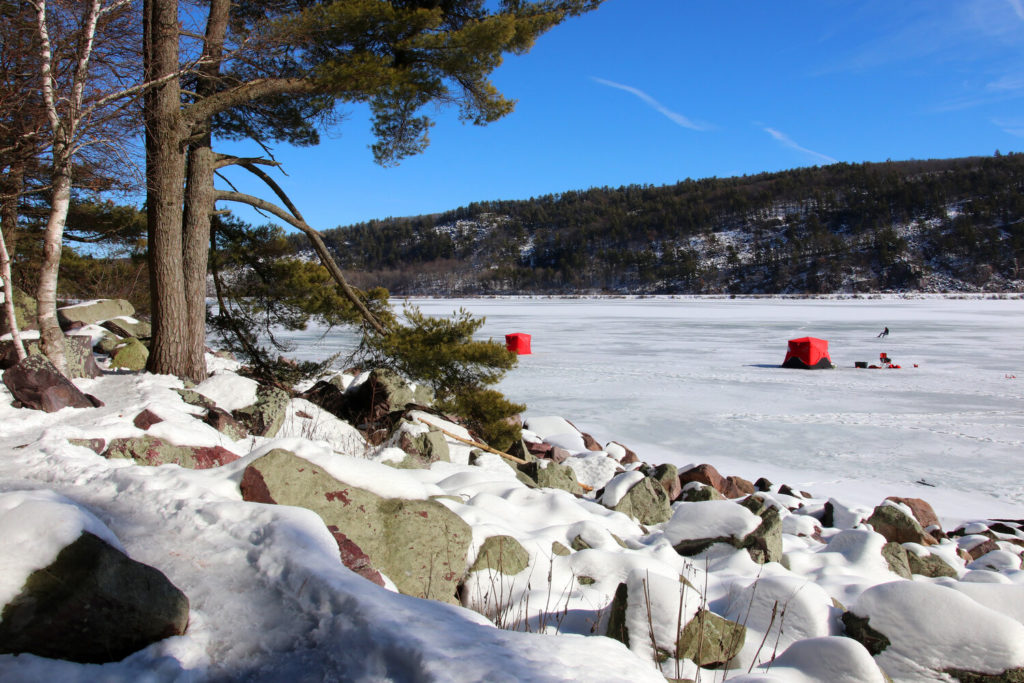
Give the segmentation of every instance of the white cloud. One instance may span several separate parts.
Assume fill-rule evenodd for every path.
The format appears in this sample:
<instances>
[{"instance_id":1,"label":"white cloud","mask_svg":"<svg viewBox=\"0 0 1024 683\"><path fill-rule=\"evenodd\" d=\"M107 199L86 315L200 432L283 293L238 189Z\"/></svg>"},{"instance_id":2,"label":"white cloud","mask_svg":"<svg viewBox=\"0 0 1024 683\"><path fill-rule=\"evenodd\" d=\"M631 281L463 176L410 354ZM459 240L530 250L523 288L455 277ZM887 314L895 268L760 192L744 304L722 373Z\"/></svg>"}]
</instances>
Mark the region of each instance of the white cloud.
<instances>
[{"instance_id":1,"label":"white cloud","mask_svg":"<svg viewBox=\"0 0 1024 683\"><path fill-rule=\"evenodd\" d=\"M992 91L998 91L1003 92L1012 91L1016 91L1024 89L1024 76L1018 75L1006 75L999 79L986 84L986 89Z\"/></svg>"},{"instance_id":2,"label":"white cloud","mask_svg":"<svg viewBox=\"0 0 1024 683\"><path fill-rule=\"evenodd\" d=\"M1020 19L1024 20L1024 3L1020 0L1007 0L1008 3Z\"/></svg>"},{"instance_id":3,"label":"white cloud","mask_svg":"<svg viewBox=\"0 0 1024 683\"><path fill-rule=\"evenodd\" d=\"M1014 136L1024 138L1024 118L1019 118L1015 119L992 119L992 123L1001 129L1006 133Z\"/></svg>"},{"instance_id":4,"label":"white cloud","mask_svg":"<svg viewBox=\"0 0 1024 683\"><path fill-rule=\"evenodd\" d=\"M824 154L814 151L802 146L797 143L787 135L776 129L768 127L761 128L779 142L788 147L830 163L837 163L836 159Z\"/></svg>"},{"instance_id":5,"label":"white cloud","mask_svg":"<svg viewBox=\"0 0 1024 683\"><path fill-rule=\"evenodd\" d=\"M591 79L600 84L625 91L636 96L652 108L680 126L697 131L705 131L712 130L714 126L701 122L695 121L666 107L642 90L626 85L595 77Z\"/></svg>"}]
</instances>

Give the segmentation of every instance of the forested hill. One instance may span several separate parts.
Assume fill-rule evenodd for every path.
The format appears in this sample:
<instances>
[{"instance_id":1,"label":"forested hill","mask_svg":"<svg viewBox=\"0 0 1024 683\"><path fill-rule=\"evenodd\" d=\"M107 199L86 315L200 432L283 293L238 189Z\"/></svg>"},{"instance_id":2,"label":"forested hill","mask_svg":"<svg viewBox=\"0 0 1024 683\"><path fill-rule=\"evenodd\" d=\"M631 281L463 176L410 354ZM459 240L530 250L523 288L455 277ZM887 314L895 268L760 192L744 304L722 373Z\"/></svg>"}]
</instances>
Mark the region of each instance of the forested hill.
<instances>
[{"instance_id":1,"label":"forested hill","mask_svg":"<svg viewBox=\"0 0 1024 683\"><path fill-rule=\"evenodd\" d=\"M815 293L893 290L952 291L1022 291L1024 281L1024 153L990 157L836 165L725 179L687 180L671 186L631 186L567 192L518 201L479 202L438 215L374 221L325 232L325 238L338 259L362 287L379 283L396 294L591 293Z\"/></svg>"}]
</instances>

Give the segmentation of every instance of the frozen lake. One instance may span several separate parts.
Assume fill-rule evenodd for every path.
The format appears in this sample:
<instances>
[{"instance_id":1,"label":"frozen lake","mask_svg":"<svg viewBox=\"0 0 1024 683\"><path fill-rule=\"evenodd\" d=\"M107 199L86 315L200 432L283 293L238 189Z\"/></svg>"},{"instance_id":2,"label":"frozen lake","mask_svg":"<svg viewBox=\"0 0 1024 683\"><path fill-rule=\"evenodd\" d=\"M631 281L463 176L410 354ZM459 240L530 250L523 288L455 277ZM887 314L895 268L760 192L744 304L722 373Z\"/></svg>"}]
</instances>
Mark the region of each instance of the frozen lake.
<instances>
[{"instance_id":1,"label":"frozen lake","mask_svg":"<svg viewBox=\"0 0 1024 683\"><path fill-rule=\"evenodd\" d=\"M681 465L709 462L725 473L753 479L763 475L776 482L874 506L886 495L923 496L948 520L980 516L1024 518L1024 300L900 299L733 299L705 298L603 299L507 299L411 300L425 312L443 316L460 307L487 318L481 335L501 339L511 331L532 334L532 350L498 387L511 399L529 405L529 415L562 415L603 443L614 439L635 450L643 460ZM835 371L782 370L788 339L803 336L827 338ZM345 346L346 335L332 334L326 338L304 337L296 356L319 359ZM883 351L903 369L855 370L854 361L876 362ZM892 334L886 339L875 336L886 325Z\"/></svg>"}]
</instances>

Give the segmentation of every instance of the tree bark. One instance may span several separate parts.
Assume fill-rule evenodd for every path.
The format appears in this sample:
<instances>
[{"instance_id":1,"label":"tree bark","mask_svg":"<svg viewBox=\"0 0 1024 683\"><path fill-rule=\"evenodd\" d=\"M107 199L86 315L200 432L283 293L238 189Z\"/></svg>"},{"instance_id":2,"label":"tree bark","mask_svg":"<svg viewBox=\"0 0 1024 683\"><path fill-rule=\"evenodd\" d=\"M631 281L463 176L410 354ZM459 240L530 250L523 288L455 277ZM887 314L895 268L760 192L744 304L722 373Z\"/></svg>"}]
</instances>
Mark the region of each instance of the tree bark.
<instances>
[{"instance_id":1,"label":"tree bark","mask_svg":"<svg viewBox=\"0 0 1024 683\"><path fill-rule=\"evenodd\" d=\"M0 229L0 277L2 281L4 296L4 312L15 348L18 359L22 361L27 355L21 337L15 311L14 293L9 254L3 232Z\"/></svg>"},{"instance_id":2,"label":"tree bark","mask_svg":"<svg viewBox=\"0 0 1024 683\"><path fill-rule=\"evenodd\" d=\"M72 181L69 168L62 168L66 164L60 164L54 171L52 178L52 191L50 211L44 237L43 262L40 267L40 275L36 294L37 304L37 322L40 334L40 345L42 353L52 362L59 372L67 376L68 370L65 353L64 336L57 319L56 302L58 275L62 245L62 234L70 206ZM65 156L62 149L61 156Z\"/></svg>"},{"instance_id":3,"label":"tree bark","mask_svg":"<svg viewBox=\"0 0 1024 683\"><path fill-rule=\"evenodd\" d=\"M192 128L188 154L184 210L182 259L188 323L182 341L189 358L187 373L192 380L199 381L206 377L205 357L206 315L206 281L210 240L210 217L214 209L214 184L215 156L212 148L211 121L207 119L195 123ZM203 55L196 91L200 99L207 97L215 92L230 11L230 0L212 0L208 16Z\"/></svg>"},{"instance_id":4,"label":"tree bark","mask_svg":"<svg viewBox=\"0 0 1024 683\"><path fill-rule=\"evenodd\" d=\"M179 70L179 40L178 5L177 0L144 0L144 69L146 82L160 81L159 85L147 91L145 103L148 254L150 267L153 338L147 368L150 372L202 379L205 375L205 367L199 372L194 358L177 338L187 334L189 325L182 257L183 180L185 172L184 138L181 117L180 85L177 78L166 78Z\"/></svg>"}]
</instances>

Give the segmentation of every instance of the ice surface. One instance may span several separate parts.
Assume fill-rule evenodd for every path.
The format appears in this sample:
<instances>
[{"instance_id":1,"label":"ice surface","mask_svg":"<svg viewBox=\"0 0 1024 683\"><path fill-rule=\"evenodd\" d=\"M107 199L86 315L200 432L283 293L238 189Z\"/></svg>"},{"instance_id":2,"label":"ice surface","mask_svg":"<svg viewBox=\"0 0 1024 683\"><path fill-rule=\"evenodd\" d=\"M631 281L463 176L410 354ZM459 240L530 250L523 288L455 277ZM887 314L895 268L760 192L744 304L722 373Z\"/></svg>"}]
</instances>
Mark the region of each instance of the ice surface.
<instances>
[{"instance_id":1,"label":"ice surface","mask_svg":"<svg viewBox=\"0 0 1024 683\"><path fill-rule=\"evenodd\" d=\"M747 299L681 298L567 299L523 298L410 300L428 314L447 315L461 307L487 319L478 336L500 340L511 329L532 334L533 349L498 386L511 400L528 404L527 417L563 416L602 443L615 440L629 447L647 462L682 465L708 461L725 474L737 474L753 481L758 477L873 507L887 495L924 498L932 504L947 529L966 518L1024 517L1024 358L1019 341L1024 337L1024 300L967 298ZM789 339L809 335L827 339L835 371L799 371L780 368ZM319 329L301 337L303 358L318 359L352 345L344 333L319 339ZM854 361L874 362L882 351L903 367L898 370L855 370ZM885 325L892 331L885 340L875 337Z\"/></svg>"}]
</instances>

